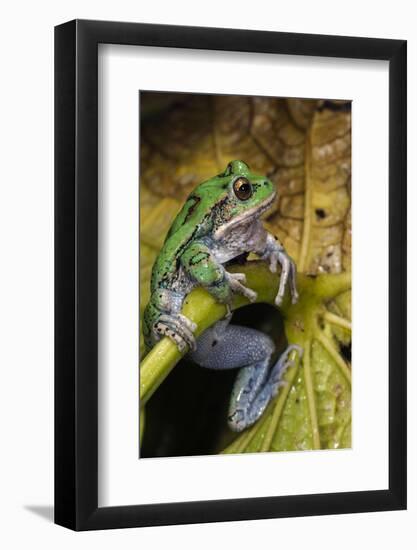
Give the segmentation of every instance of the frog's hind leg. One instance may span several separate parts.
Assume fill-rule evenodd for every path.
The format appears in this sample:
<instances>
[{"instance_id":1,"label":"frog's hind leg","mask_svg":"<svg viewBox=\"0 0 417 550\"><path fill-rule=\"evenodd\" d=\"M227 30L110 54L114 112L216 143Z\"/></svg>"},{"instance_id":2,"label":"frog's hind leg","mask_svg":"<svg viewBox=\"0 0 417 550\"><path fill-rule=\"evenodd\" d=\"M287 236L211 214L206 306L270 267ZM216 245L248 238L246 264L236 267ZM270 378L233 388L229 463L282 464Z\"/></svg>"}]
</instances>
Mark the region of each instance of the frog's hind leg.
<instances>
[{"instance_id":1,"label":"frog's hind leg","mask_svg":"<svg viewBox=\"0 0 417 550\"><path fill-rule=\"evenodd\" d=\"M238 432L243 430L252 424L261 416L269 402L276 394L282 382L282 376L285 371L292 363L289 359L290 352L294 349L301 350L298 346L289 346L276 363L271 369L271 360L275 350L273 342L269 336L252 328L228 325L222 321L204 333L197 341L197 350L191 354L191 358L201 366L213 369L227 369L240 368L233 388L229 410L228 421L231 429Z\"/></svg>"},{"instance_id":2,"label":"frog's hind leg","mask_svg":"<svg viewBox=\"0 0 417 550\"><path fill-rule=\"evenodd\" d=\"M275 365L270 370L267 379L264 379L262 385L258 384L253 384L253 379L258 376L257 369L259 365L244 367L239 373L234 386L230 404L228 420L230 428L234 431L241 431L256 422L264 412L271 399L277 394L280 387L287 383L282 379L285 372L295 362L289 359L290 354L294 349L302 356L302 348L296 345L290 345L279 358Z\"/></svg>"}]
</instances>

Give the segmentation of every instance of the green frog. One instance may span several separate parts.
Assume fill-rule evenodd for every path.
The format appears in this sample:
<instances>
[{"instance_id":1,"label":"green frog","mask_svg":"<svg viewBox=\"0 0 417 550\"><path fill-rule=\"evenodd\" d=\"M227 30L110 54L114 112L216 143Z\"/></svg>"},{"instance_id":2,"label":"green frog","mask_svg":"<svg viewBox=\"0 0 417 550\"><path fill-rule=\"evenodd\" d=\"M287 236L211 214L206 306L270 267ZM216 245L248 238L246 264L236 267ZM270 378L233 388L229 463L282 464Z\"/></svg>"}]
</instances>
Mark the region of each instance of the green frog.
<instances>
[{"instance_id":1,"label":"green frog","mask_svg":"<svg viewBox=\"0 0 417 550\"><path fill-rule=\"evenodd\" d=\"M267 177L253 173L245 162L236 160L229 163L223 172L197 186L189 196L173 223L152 269L150 299L144 312L143 331L146 346L150 350L164 335L173 340L181 352L187 349L192 360L203 367L214 369L240 369L231 396L228 418L229 428L239 432L251 425L260 417L271 399L282 384L282 375L291 363L288 357L294 348L301 355L303 350L297 346L288 346L276 363L272 364L275 347L271 338L258 330L231 324L230 306L234 293L240 293L251 301L256 301L256 292L245 285L246 281L244 273L229 273L226 268L229 262L253 253L269 263L270 271L277 272L278 263L281 267L280 281L275 301L277 307L281 304L288 285L293 303L297 303L296 266L280 242L262 226L261 217L272 205L276 197L275 186ZM196 286L202 286L219 302L228 305L226 317L204 332L197 340L194 336L196 325L180 312L185 298Z\"/></svg>"}]
</instances>

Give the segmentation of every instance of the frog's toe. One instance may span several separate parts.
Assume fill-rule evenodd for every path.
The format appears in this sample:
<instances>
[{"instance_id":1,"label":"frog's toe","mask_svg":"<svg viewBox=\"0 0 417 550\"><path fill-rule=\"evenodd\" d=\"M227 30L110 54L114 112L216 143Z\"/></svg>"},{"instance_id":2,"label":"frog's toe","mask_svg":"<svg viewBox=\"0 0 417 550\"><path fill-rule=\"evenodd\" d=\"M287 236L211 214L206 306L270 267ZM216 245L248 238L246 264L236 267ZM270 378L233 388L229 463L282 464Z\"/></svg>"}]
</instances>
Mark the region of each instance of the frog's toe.
<instances>
[{"instance_id":1,"label":"frog's toe","mask_svg":"<svg viewBox=\"0 0 417 550\"><path fill-rule=\"evenodd\" d=\"M230 273L226 272L226 276L231 288L233 291L241 294L247 298L252 302L256 301L257 297L257 293L251 289L243 285L242 282L246 282L246 275L242 273Z\"/></svg>"},{"instance_id":2,"label":"frog's toe","mask_svg":"<svg viewBox=\"0 0 417 550\"><path fill-rule=\"evenodd\" d=\"M177 346L181 353L186 347L186 343L181 336L177 333L168 325L160 321L158 321L154 326L155 331L157 334L159 339L164 336L169 337Z\"/></svg>"},{"instance_id":3,"label":"frog's toe","mask_svg":"<svg viewBox=\"0 0 417 550\"><path fill-rule=\"evenodd\" d=\"M180 321L193 332L196 330L197 326L197 324L192 321L186 317L187 316L181 314L177 314L177 317L179 321Z\"/></svg>"},{"instance_id":4,"label":"frog's toe","mask_svg":"<svg viewBox=\"0 0 417 550\"><path fill-rule=\"evenodd\" d=\"M184 316L180 316L164 315L166 314L160 316L158 320L155 324L155 330L159 336L167 336L176 344L180 352L183 352L187 346L192 351L196 349L196 344L194 336L192 332L192 325L196 328L195 323L193 323L187 319L188 323L184 322Z\"/></svg>"},{"instance_id":5,"label":"frog's toe","mask_svg":"<svg viewBox=\"0 0 417 550\"><path fill-rule=\"evenodd\" d=\"M244 412L240 409L235 409L228 417L228 424L230 429L235 432L240 432L244 430L246 428L247 424L245 420L245 416Z\"/></svg>"},{"instance_id":6,"label":"frog's toe","mask_svg":"<svg viewBox=\"0 0 417 550\"><path fill-rule=\"evenodd\" d=\"M231 279L232 279L241 283L246 283L246 275L243 273L229 273L230 280Z\"/></svg>"},{"instance_id":7,"label":"frog's toe","mask_svg":"<svg viewBox=\"0 0 417 550\"><path fill-rule=\"evenodd\" d=\"M271 372L270 378L270 382L273 388L272 392L274 396L278 392L279 388L286 385L286 381L282 379L284 374L288 368L292 367L295 363L295 361L289 358L292 351L296 351L301 359L303 355L303 349L301 346L294 344L288 346L284 352L279 358L277 362L273 368Z\"/></svg>"}]
</instances>

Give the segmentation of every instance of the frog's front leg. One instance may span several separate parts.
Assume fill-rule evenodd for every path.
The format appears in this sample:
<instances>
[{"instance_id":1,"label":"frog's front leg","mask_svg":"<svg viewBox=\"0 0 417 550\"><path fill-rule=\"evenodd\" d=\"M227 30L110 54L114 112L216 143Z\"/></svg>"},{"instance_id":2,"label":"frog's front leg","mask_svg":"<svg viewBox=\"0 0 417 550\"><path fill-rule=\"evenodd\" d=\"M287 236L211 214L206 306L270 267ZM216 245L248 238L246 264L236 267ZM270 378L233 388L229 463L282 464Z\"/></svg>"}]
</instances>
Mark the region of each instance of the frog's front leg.
<instances>
[{"instance_id":1,"label":"frog's front leg","mask_svg":"<svg viewBox=\"0 0 417 550\"><path fill-rule=\"evenodd\" d=\"M239 293L245 296L251 301L255 301L257 296L256 292L244 285L246 278L245 274L241 273L230 273L226 271L222 264L216 261L211 254L210 250L203 242L195 241L183 253L181 259L181 265L192 281L197 285L205 287L214 297L220 303L230 304L234 293Z\"/></svg>"},{"instance_id":2,"label":"frog's front leg","mask_svg":"<svg viewBox=\"0 0 417 550\"><path fill-rule=\"evenodd\" d=\"M289 283L292 303L295 304L298 300L298 295L296 283L296 265L283 246L278 240L268 233L267 235L265 248L260 254L262 259L269 261L271 272L275 273L277 270L277 264L281 264L281 274L278 292L275 299L275 303L277 306L281 305L287 284Z\"/></svg>"},{"instance_id":3,"label":"frog's front leg","mask_svg":"<svg viewBox=\"0 0 417 550\"><path fill-rule=\"evenodd\" d=\"M301 354L302 350L298 346L290 345L274 365L271 360L275 350L273 342L269 336L252 328L230 325L223 320L206 331L197 340L197 350L190 354L191 358L200 366L216 370L240 368L234 386L230 402L228 421L230 428L234 431L240 432L252 424L261 416L269 402L276 394L282 382L283 373L292 363L289 359L290 352L295 349Z\"/></svg>"}]
</instances>

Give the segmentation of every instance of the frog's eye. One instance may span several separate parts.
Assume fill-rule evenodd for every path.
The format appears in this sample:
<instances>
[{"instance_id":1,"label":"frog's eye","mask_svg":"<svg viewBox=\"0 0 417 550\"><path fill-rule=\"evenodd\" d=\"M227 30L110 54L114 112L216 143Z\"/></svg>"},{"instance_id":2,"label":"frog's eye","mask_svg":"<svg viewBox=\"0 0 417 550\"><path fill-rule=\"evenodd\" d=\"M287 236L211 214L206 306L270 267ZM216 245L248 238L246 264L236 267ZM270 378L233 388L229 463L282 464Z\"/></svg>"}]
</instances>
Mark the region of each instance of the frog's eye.
<instances>
[{"instance_id":1,"label":"frog's eye","mask_svg":"<svg viewBox=\"0 0 417 550\"><path fill-rule=\"evenodd\" d=\"M239 177L239 178L235 180L233 184L233 188L234 192L238 199L243 201L247 200L252 196L253 192L252 186L247 178L243 177Z\"/></svg>"}]
</instances>

